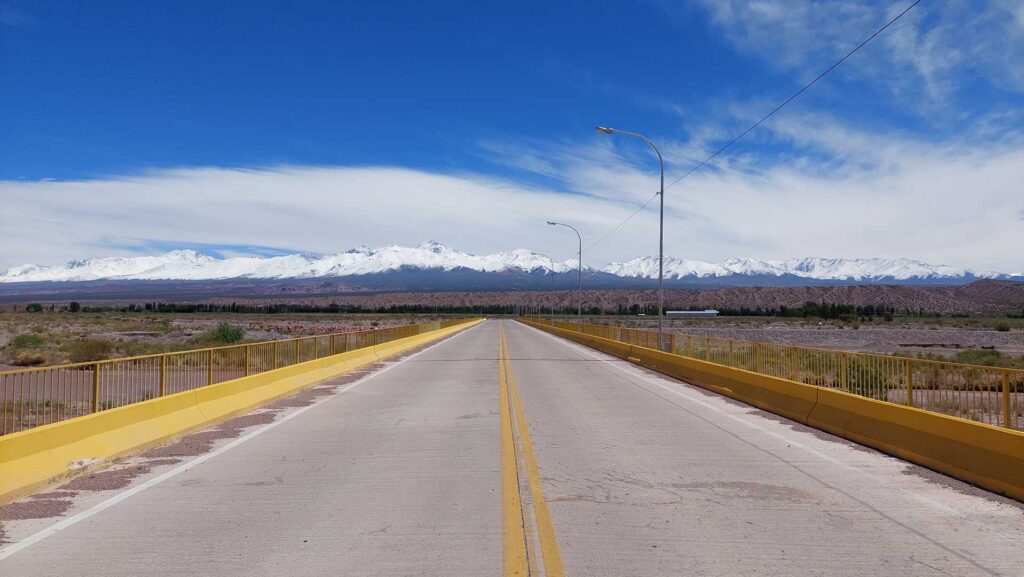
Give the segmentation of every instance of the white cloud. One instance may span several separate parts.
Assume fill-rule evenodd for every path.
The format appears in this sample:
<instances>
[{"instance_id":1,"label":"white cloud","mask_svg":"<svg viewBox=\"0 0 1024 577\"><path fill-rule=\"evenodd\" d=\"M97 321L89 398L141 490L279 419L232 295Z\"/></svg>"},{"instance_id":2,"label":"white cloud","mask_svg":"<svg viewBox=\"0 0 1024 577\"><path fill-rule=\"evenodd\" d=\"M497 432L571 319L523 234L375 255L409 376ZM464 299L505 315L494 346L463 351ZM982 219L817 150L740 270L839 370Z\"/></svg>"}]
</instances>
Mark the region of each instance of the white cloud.
<instances>
[{"instance_id":1,"label":"white cloud","mask_svg":"<svg viewBox=\"0 0 1024 577\"><path fill-rule=\"evenodd\" d=\"M327 254L359 245L416 244L430 238L478 254L528 247L559 259L572 257L573 239L543 223L552 217L579 225L586 245L616 225L657 188L656 162L640 144L594 139L592 147L519 146L527 160L511 164L561 179L559 186L546 189L473 174L439 174L393 167L281 167L261 169L190 168L99 180L66 182L0 182L0 234L4 240L0 268L30 262L53 265L74 258L132 253L123 247L148 239L177 242L184 247L197 243L289 247ZM669 255L715 261L731 257L782 258L801 256L856 257L910 257L933 263L1012 272L1023 268L1024 226L1019 186L1024 180L1024 145L1007 140L986 147L928 143L894 135L862 133L821 116L775 123L773 137L836 154L827 170L798 156L768 168L723 163L715 170L699 172L667 192L666 251ZM584 257L591 266L657 252L657 202ZM516 151L516 145L495 145L504 152Z\"/></svg>"},{"instance_id":2,"label":"white cloud","mask_svg":"<svg viewBox=\"0 0 1024 577\"><path fill-rule=\"evenodd\" d=\"M176 241L186 247L193 243L294 247L315 252L335 252L361 244L378 245L393 243L414 245L426 239L438 239L463 250L486 253L519 246L535 248L558 258L572 256L568 240L544 224L545 219L558 218L580 223L587 230L608 229L627 214L628 206L622 202L522 187L513 182L474 175L447 175L390 167L331 168L325 167L279 167L262 169L189 168L101 180L62 182L0 182L0 235L4 240L0 268L30 262L53 264L75 258L133 253L124 247L145 240Z\"/></svg>"},{"instance_id":3,"label":"white cloud","mask_svg":"<svg viewBox=\"0 0 1024 577\"><path fill-rule=\"evenodd\" d=\"M864 52L845 62L839 73L851 74L888 89L906 109L926 112L946 104L960 91L971 93L979 79L1010 92L1024 92L1024 18L1019 0L956 0L937 4L921 3L865 48ZM714 24L734 46L782 70L799 72L811 78L862 41L910 3L858 2L835 0L812 2L797 0L700 0Z\"/></svg>"}]
</instances>

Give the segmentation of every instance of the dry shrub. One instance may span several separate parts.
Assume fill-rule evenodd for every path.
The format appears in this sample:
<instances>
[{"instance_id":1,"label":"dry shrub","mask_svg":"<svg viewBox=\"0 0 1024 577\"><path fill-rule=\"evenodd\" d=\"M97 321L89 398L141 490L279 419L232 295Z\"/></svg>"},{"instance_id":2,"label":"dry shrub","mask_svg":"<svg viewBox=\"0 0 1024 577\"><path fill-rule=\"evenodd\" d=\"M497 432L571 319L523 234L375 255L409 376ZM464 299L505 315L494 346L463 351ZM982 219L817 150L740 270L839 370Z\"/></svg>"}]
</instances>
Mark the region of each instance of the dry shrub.
<instances>
[{"instance_id":1,"label":"dry shrub","mask_svg":"<svg viewBox=\"0 0 1024 577\"><path fill-rule=\"evenodd\" d=\"M74 363L95 361L108 359L113 351L113 345L110 341L94 339L84 339L82 340L72 341L64 346L64 351L67 355L69 360Z\"/></svg>"},{"instance_id":2,"label":"dry shrub","mask_svg":"<svg viewBox=\"0 0 1024 577\"><path fill-rule=\"evenodd\" d=\"M22 351L17 354L13 360L12 364L19 366L37 366L46 363L46 358L42 353L35 351Z\"/></svg>"}]
</instances>

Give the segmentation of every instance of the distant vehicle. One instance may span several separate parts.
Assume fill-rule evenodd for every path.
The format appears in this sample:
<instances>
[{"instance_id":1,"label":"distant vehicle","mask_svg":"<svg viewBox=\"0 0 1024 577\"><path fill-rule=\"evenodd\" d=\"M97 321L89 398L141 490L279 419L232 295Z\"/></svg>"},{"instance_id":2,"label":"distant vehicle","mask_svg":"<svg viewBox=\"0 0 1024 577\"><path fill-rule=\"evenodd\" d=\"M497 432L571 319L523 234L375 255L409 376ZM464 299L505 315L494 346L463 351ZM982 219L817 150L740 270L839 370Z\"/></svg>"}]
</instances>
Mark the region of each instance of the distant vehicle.
<instances>
[{"instance_id":1,"label":"distant vehicle","mask_svg":"<svg viewBox=\"0 0 1024 577\"><path fill-rule=\"evenodd\" d=\"M711 309L700 311L666 311L665 313L666 317L687 318L717 317L719 315L719 311Z\"/></svg>"}]
</instances>

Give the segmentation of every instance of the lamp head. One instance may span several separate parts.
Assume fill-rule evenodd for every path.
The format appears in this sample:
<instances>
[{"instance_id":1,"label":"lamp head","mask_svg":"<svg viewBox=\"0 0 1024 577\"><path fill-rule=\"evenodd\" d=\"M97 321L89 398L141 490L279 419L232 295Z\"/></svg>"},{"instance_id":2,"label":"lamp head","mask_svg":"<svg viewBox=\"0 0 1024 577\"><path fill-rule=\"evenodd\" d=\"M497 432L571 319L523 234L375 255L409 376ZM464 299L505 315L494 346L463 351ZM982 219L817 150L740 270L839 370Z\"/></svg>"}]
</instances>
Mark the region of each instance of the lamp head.
<instances>
[{"instance_id":1,"label":"lamp head","mask_svg":"<svg viewBox=\"0 0 1024 577\"><path fill-rule=\"evenodd\" d=\"M609 135L614 133L614 129L609 128L601 126L598 126L594 128L597 132L605 134L609 134Z\"/></svg>"},{"instance_id":2,"label":"lamp head","mask_svg":"<svg viewBox=\"0 0 1024 577\"><path fill-rule=\"evenodd\" d=\"M547 224L550 225L554 225L558 224L556 222L548 221L547 220Z\"/></svg>"}]
</instances>

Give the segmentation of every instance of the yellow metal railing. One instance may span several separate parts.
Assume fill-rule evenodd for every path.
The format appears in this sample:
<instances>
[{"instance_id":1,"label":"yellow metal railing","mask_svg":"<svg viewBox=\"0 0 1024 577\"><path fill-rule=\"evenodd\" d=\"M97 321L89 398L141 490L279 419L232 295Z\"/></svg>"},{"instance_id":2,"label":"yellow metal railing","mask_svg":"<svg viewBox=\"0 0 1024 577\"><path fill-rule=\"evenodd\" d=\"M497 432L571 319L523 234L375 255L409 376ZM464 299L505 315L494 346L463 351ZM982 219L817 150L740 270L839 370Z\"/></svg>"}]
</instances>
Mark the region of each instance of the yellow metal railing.
<instances>
[{"instance_id":1,"label":"yellow metal railing","mask_svg":"<svg viewBox=\"0 0 1024 577\"><path fill-rule=\"evenodd\" d=\"M0 372L0 435L6 434L166 395L190 390L299 363L363 348L468 322L467 318L379 329L305 337L116 359Z\"/></svg>"},{"instance_id":2,"label":"yellow metal railing","mask_svg":"<svg viewBox=\"0 0 1024 577\"><path fill-rule=\"evenodd\" d=\"M870 398L1013 429L1024 430L1024 370L875 354L849 352L704 336L668 333L668 351L678 355L821 387L831 388ZM546 320L533 318L531 322L650 348L657 348L657 331Z\"/></svg>"}]
</instances>

